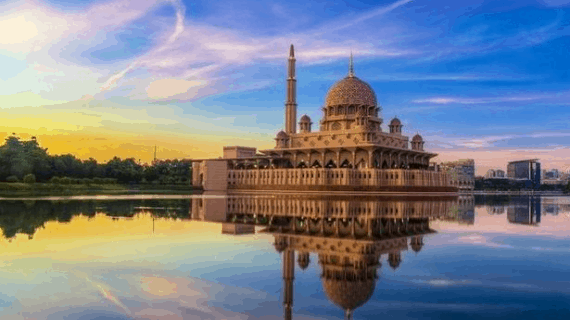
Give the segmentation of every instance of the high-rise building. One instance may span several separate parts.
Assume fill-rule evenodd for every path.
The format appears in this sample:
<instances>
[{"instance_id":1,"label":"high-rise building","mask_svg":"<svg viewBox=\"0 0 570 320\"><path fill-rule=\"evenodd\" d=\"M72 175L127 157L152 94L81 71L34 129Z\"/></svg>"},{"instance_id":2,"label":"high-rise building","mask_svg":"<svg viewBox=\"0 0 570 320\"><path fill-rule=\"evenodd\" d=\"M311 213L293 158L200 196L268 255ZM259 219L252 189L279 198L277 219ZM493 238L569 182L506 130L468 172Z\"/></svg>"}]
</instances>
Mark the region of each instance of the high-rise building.
<instances>
[{"instance_id":1,"label":"high-rise building","mask_svg":"<svg viewBox=\"0 0 570 320\"><path fill-rule=\"evenodd\" d=\"M512 161L508 163L507 170L507 178L515 180L527 180L534 187L540 186L541 182L541 168L540 164L537 159L530 159L528 160Z\"/></svg>"},{"instance_id":2,"label":"high-rise building","mask_svg":"<svg viewBox=\"0 0 570 320\"><path fill-rule=\"evenodd\" d=\"M461 159L456 161L450 162L445 162L440 164L441 171L446 172L451 175L452 179L457 181L458 185L461 190L474 190L475 172L475 163L474 159Z\"/></svg>"}]
</instances>

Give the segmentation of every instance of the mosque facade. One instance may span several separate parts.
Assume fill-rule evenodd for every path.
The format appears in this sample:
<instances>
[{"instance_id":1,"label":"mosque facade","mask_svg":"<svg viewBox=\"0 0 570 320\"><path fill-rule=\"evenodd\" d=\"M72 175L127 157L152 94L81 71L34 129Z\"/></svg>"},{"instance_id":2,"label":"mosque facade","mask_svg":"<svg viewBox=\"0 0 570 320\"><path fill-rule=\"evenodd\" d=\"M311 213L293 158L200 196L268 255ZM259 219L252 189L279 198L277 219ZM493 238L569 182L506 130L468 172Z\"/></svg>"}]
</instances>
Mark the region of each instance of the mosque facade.
<instances>
[{"instance_id":1,"label":"mosque facade","mask_svg":"<svg viewBox=\"0 0 570 320\"><path fill-rule=\"evenodd\" d=\"M274 149L261 150L254 156L236 157L250 153L252 148L238 147L225 147L223 159L196 160L193 169L193 184L206 190L249 189L292 189L297 190L335 187L342 190L369 191L417 191L454 192L458 190L458 184L449 173L429 171L430 159L438 155L424 150L425 141L418 133L410 140L403 132L403 123L397 118L393 118L388 125L390 131L384 132L382 128L381 106L377 102L376 94L369 84L356 77L351 54L348 75L333 85L328 91L322 108L323 116L319 123L319 130L313 132L313 122L307 114L300 117L297 127L297 92L295 68L296 59L293 45L291 45L288 59L287 94L285 105L285 128L276 135Z\"/></svg>"}]
</instances>

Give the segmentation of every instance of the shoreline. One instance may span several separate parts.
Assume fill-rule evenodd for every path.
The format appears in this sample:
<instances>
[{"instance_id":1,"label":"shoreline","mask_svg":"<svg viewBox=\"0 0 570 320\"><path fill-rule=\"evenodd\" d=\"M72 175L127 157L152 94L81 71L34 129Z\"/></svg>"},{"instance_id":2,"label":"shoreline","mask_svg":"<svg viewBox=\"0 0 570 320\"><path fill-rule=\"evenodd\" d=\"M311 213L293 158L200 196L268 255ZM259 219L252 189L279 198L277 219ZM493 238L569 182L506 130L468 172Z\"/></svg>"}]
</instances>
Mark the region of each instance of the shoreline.
<instances>
[{"instance_id":1,"label":"shoreline","mask_svg":"<svg viewBox=\"0 0 570 320\"><path fill-rule=\"evenodd\" d=\"M479 195L524 195L545 196L570 196L570 193L566 193L566 194L561 191L479 191L475 190L475 191L464 192L460 192L460 194Z\"/></svg>"},{"instance_id":2,"label":"shoreline","mask_svg":"<svg viewBox=\"0 0 570 320\"><path fill-rule=\"evenodd\" d=\"M36 183L32 184L20 183L0 183L0 199L4 200L28 198L53 197L93 196L113 196L136 195L145 196L160 195L181 195L179 196L202 194L202 189L190 186L178 185L166 185L162 186L150 185L124 185L116 184L84 185L80 184L60 185L56 185L48 183Z\"/></svg>"}]
</instances>

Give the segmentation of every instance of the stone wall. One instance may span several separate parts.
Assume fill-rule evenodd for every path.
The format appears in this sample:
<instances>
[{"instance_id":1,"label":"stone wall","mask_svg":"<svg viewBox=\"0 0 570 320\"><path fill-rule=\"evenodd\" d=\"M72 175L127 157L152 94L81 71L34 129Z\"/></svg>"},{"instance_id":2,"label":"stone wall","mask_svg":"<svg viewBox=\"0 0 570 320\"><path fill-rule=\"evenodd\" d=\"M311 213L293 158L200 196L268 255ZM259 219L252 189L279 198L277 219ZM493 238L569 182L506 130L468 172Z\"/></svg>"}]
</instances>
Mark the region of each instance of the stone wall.
<instances>
[{"instance_id":1,"label":"stone wall","mask_svg":"<svg viewBox=\"0 0 570 320\"><path fill-rule=\"evenodd\" d=\"M192 185L195 187L201 188L205 191L223 191L227 190L228 181L227 180L227 161L215 160L205 160L203 161L197 161L192 163Z\"/></svg>"}]
</instances>

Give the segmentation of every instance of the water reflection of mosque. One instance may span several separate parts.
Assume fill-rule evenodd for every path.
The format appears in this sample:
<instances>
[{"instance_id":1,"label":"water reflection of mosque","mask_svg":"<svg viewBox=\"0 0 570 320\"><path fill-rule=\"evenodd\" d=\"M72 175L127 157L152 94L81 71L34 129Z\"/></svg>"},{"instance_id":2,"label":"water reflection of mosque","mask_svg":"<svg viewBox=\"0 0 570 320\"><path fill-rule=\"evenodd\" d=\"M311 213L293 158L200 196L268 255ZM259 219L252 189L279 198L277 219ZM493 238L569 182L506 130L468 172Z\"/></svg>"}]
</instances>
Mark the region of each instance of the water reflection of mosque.
<instances>
[{"instance_id":1,"label":"water reflection of mosque","mask_svg":"<svg viewBox=\"0 0 570 320\"><path fill-rule=\"evenodd\" d=\"M308 268L313 254L320 267L323 290L328 299L343 310L347 319L351 318L354 310L363 305L372 297L381 267L381 255L387 255L388 264L395 271L402 262L402 252L410 247L416 253L421 250L424 242L423 236L435 232L429 227L430 220L439 219L452 220L462 223L473 220L473 215L464 213L474 208L473 197L353 197L340 197L308 196L280 194L268 196L243 195L224 198L201 198L193 200L193 218L209 221L221 222L226 233L254 233L254 226L263 226L262 232L273 234L275 250L282 254L284 319L292 319L293 291L296 253L298 265L303 270Z\"/></svg>"}]
</instances>

